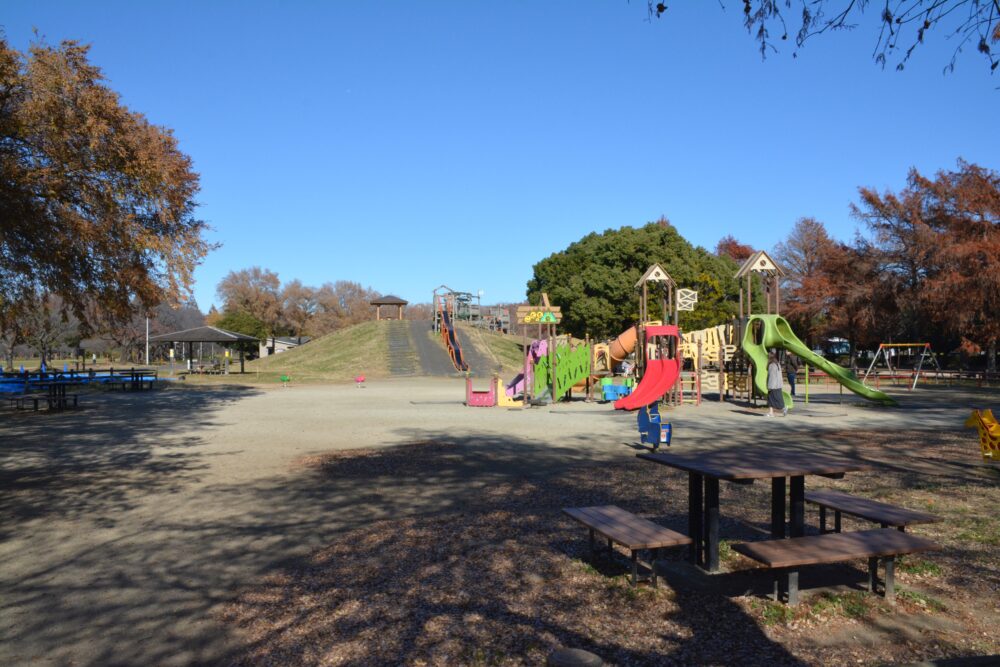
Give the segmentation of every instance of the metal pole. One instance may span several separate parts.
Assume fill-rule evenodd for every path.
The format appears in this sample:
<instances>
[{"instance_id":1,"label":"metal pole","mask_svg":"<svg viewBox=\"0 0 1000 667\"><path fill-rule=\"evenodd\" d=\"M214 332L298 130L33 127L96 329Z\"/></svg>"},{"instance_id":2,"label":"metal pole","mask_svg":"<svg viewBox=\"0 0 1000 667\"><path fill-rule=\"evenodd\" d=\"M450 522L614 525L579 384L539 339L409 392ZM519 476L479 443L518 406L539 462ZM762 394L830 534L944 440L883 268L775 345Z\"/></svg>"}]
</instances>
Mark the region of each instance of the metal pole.
<instances>
[{"instance_id":1,"label":"metal pole","mask_svg":"<svg viewBox=\"0 0 1000 667\"><path fill-rule=\"evenodd\" d=\"M808 405L809 401L809 365L805 364L805 399L804 403Z\"/></svg>"},{"instance_id":2,"label":"metal pole","mask_svg":"<svg viewBox=\"0 0 1000 667\"><path fill-rule=\"evenodd\" d=\"M146 320L146 332L145 355L145 364L148 366L150 362L149 355L149 318L147 315Z\"/></svg>"}]
</instances>

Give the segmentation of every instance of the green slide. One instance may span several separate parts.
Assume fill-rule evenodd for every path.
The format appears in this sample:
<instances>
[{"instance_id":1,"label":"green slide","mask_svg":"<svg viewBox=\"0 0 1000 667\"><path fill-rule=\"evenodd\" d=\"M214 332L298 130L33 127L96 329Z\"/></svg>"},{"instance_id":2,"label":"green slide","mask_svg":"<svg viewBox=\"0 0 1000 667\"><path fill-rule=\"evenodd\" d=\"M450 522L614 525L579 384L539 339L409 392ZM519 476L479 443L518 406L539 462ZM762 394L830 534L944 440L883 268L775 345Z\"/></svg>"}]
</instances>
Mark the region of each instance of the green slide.
<instances>
[{"instance_id":1,"label":"green slide","mask_svg":"<svg viewBox=\"0 0 1000 667\"><path fill-rule=\"evenodd\" d=\"M754 368L753 379L756 390L766 396L767 364L767 350L771 348L781 348L794 354L807 363L819 368L832 377L849 390L869 400L896 406L896 401L883 392L869 388L862 383L853 372L833 363L814 353L798 339L785 319L778 315L751 315L743 336L742 347L753 363ZM755 342L753 333L755 321L760 321L763 332L761 343ZM792 408L791 395L783 391L785 407Z\"/></svg>"}]
</instances>

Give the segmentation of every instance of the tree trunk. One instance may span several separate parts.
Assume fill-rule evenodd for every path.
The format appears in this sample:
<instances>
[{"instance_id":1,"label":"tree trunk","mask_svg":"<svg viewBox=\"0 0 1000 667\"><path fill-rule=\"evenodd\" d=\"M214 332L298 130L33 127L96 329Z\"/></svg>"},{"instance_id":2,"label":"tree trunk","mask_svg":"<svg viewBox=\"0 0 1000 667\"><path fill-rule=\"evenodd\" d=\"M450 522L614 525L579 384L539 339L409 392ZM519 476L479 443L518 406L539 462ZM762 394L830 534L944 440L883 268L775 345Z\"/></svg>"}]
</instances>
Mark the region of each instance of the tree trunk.
<instances>
[{"instance_id":1,"label":"tree trunk","mask_svg":"<svg viewBox=\"0 0 1000 667\"><path fill-rule=\"evenodd\" d=\"M994 374L997 370L996 360L997 354L997 343L996 339L992 339L987 346L987 371Z\"/></svg>"}]
</instances>

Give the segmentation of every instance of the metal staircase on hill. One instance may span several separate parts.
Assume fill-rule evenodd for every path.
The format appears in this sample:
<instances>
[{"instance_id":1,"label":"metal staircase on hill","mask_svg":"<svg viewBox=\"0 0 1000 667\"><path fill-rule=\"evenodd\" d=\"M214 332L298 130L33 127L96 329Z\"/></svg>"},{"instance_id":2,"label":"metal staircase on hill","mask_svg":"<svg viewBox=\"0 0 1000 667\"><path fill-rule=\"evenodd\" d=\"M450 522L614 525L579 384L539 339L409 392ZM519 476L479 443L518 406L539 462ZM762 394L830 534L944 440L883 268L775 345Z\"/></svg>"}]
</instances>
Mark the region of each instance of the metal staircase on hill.
<instances>
[{"instance_id":1,"label":"metal staircase on hill","mask_svg":"<svg viewBox=\"0 0 1000 667\"><path fill-rule=\"evenodd\" d=\"M416 375L418 371L416 355L410 336L410 323L402 320L387 321L388 339L388 369L391 375L395 376Z\"/></svg>"}]
</instances>

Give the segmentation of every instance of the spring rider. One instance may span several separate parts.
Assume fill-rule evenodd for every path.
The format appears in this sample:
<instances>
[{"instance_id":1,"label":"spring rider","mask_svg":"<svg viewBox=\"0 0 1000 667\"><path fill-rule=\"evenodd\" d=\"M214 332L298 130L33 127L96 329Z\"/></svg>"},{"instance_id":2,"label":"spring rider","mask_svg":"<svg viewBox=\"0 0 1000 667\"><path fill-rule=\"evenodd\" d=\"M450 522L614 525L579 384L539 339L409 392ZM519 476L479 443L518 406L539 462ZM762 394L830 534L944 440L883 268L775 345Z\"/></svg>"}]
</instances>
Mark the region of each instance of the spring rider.
<instances>
[{"instance_id":1,"label":"spring rider","mask_svg":"<svg viewBox=\"0 0 1000 667\"><path fill-rule=\"evenodd\" d=\"M672 433L672 425L667 421L662 420L657 402L653 402L637 411L637 420L641 443L651 444L655 452L662 443L670 447Z\"/></svg>"}]
</instances>

